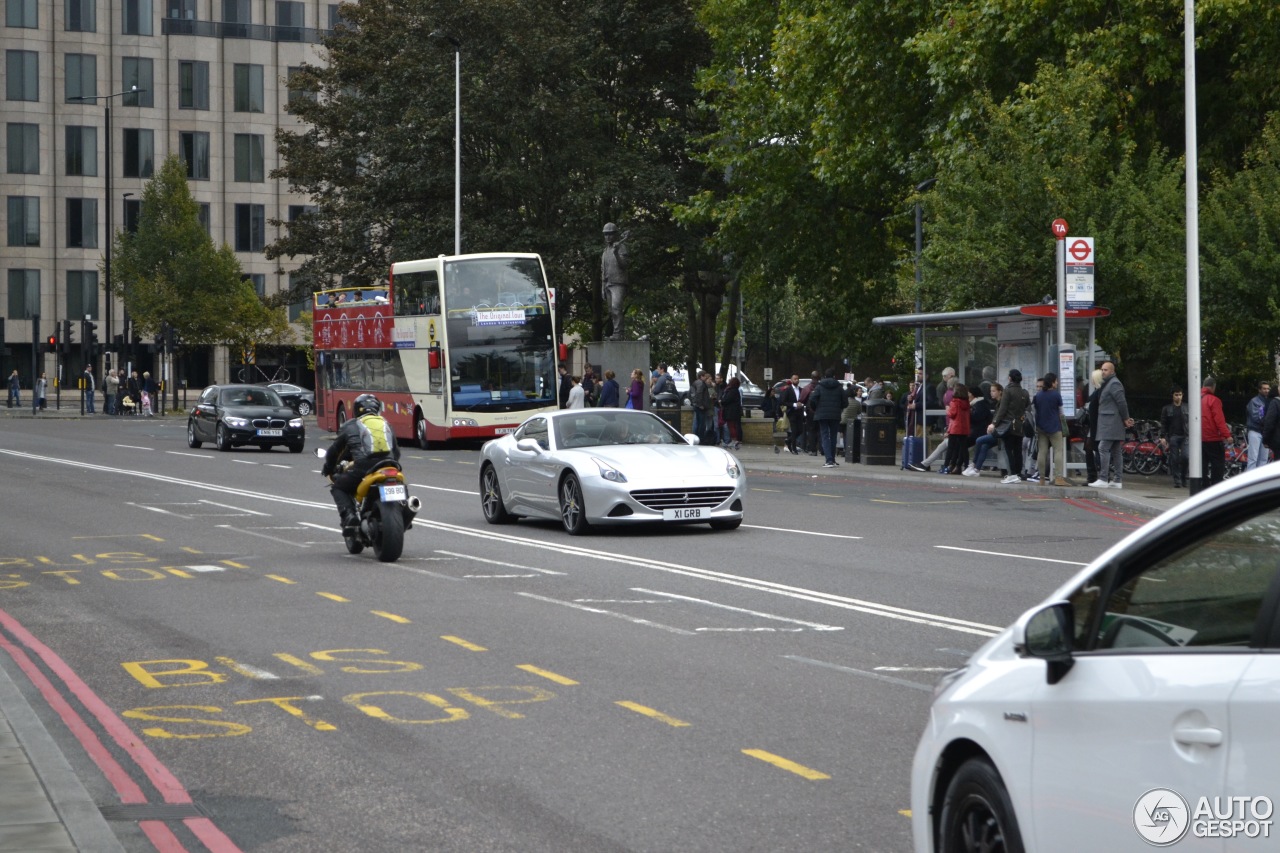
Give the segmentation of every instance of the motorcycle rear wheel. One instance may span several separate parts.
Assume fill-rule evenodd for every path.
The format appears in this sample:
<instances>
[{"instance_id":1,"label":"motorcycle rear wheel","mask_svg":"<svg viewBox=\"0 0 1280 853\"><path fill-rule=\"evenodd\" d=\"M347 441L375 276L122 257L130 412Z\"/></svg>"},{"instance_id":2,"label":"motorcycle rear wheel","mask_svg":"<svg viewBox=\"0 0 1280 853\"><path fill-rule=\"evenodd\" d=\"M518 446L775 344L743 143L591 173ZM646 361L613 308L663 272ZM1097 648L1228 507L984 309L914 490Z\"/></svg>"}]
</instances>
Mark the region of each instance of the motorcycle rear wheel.
<instances>
[{"instance_id":1,"label":"motorcycle rear wheel","mask_svg":"<svg viewBox=\"0 0 1280 853\"><path fill-rule=\"evenodd\" d=\"M399 503L380 503L379 508L379 517L373 543L374 554L380 562L395 562L401 555L403 550L404 530L404 515Z\"/></svg>"}]
</instances>

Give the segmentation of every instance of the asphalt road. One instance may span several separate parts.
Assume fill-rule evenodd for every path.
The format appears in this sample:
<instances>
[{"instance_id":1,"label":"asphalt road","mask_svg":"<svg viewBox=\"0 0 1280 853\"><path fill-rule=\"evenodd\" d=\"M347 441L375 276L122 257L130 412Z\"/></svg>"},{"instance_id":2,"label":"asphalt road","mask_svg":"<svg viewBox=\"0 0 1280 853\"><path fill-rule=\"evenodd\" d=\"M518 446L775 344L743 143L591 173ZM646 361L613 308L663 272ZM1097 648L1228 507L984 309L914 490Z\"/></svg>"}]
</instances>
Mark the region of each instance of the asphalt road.
<instances>
[{"instance_id":1,"label":"asphalt road","mask_svg":"<svg viewBox=\"0 0 1280 853\"><path fill-rule=\"evenodd\" d=\"M476 450L406 451L406 473L425 506L397 565L345 553L316 458L282 451L188 449L180 418L8 421L0 450L0 499L4 514L0 567L0 640L48 648L35 663L54 687L43 694L10 654L0 657L98 803L174 803L172 816L206 815L210 822L168 823L185 849L276 851L658 851L907 850L909 765L936 679L1078 568L1143 521L1136 513L1046 495L947 488L929 478L884 484L804 474L750 474L746 524L733 533L686 527L568 536L551 524L488 527L478 510ZM128 850L156 849L133 822L112 824Z\"/></svg>"}]
</instances>

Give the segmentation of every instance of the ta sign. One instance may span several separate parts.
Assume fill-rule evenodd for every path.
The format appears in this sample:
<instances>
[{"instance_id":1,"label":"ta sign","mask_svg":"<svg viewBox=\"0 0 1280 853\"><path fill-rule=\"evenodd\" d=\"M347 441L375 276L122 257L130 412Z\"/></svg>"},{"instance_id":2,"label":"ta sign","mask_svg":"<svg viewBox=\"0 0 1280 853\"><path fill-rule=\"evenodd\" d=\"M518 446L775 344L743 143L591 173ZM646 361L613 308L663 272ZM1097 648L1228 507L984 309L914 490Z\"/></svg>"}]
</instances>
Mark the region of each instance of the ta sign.
<instances>
[{"instance_id":1,"label":"ta sign","mask_svg":"<svg viewBox=\"0 0 1280 853\"><path fill-rule=\"evenodd\" d=\"M1067 221L1062 218L1056 218L1051 224L1051 230L1055 239L1062 240L1068 236L1069 230Z\"/></svg>"}]
</instances>

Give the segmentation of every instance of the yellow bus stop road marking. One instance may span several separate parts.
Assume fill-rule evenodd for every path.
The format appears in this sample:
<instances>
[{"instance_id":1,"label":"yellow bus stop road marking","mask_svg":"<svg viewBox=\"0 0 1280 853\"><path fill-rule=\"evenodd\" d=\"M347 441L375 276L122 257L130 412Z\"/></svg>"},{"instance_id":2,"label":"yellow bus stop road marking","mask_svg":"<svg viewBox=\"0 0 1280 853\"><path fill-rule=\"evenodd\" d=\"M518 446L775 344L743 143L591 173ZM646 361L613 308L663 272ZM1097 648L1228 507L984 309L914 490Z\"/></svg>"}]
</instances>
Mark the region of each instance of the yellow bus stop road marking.
<instances>
[{"instance_id":1,"label":"yellow bus stop road marking","mask_svg":"<svg viewBox=\"0 0 1280 853\"><path fill-rule=\"evenodd\" d=\"M384 611L374 610L371 613L394 622L402 624L408 624L412 621L405 617L404 617Z\"/></svg>"},{"instance_id":2,"label":"yellow bus stop road marking","mask_svg":"<svg viewBox=\"0 0 1280 853\"><path fill-rule=\"evenodd\" d=\"M317 592L316 595L338 602L345 603L349 603L350 600L341 596L335 594L324 592Z\"/></svg>"},{"instance_id":3,"label":"yellow bus stop road marking","mask_svg":"<svg viewBox=\"0 0 1280 853\"><path fill-rule=\"evenodd\" d=\"M264 577L286 584L296 584L296 582L282 576L274 574L268 574Z\"/></svg>"},{"instance_id":4,"label":"yellow bus stop road marking","mask_svg":"<svg viewBox=\"0 0 1280 853\"><path fill-rule=\"evenodd\" d=\"M809 768L779 756L760 749L743 749L742 753L789 771L809 780L823 780L831 778L828 774Z\"/></svg>"},{"instance_id":5,"label":"yellow bus stop road marking","mask_svg":"<svg viewBox=\"0 0 1280 853\"><path fill-rule=\"evenodd\" d=\"M450 635L442 635L441 639L455 644L468 650L480 652L489 650L487 648L470 642L456 636Z\"/></svg>"},{"instance_id":6,"label":"yellow bus stop road marking","mask_svg":"<svg viewBox=\"0 0 1280 853\"><path fill-rule=\"evenodd\" d=\"M839 498L843 496L837 495L828 494L820 493L807 493L811 496L831 498Z\"/></svg>"},{"instance_id":7,"label":"yellow bus stop road marking","mask_svg":"<svg viewBox=\"0 0 1280 853\"><path fill-rule=\"evenodd\" d=\"M673 727L687 727L692 724L669 716L648 707L629 701L618 701L615 704L628 709L657 720Z\"/></svg>"},{"instance_id":8,"label":"yellow bus stop road marking","mask_svg":"<svg viewBox=\"0 0 1280 853\"><path fill-rule=\"evenodd\" d=\"M517 665L517 668L545 678L554 682L564 685L570 686L579 684L579 682L564 676L537 667L529 664Z\"/></svg>"}]
</instances>

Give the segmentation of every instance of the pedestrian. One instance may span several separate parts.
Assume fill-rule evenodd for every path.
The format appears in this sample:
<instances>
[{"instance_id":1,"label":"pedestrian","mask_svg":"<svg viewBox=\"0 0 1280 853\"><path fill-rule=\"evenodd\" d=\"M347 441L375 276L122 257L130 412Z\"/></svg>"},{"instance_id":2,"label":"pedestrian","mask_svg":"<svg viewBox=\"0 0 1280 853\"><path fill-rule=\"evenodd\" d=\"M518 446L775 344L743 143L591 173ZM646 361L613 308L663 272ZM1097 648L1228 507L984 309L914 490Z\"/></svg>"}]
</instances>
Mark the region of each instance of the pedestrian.
<instances>
[{"instance_id":1,"label":"pedestrian","mask_svg":"<svg viewBox=\"0 0 1280 853\"><path fill-rule=\"evenodd\" d=\"M142 378L142 408L144 416L151 417L157 411L162 413L163 409L159 397L160 388L149 372L144 371Z\"/></svg>"},{"instance_id":2,"label":"pedestrian","mask_svg":"<svg viewBox=\"0 0 1280 853\"><path fill-rule=\"evenodd\" d=\"M742 436L742 427L741 422L743 411L743 406L739 379L736 375L725 384L725 389L720 396L721 411L733 450L740 449ZM730 446L728 441L725 446Z\"/></svg>"},{"instance_id":3,"label":"pedestrian","mask_svg":"<svg viewBox=\"0 0 1280 853\"><path fill-rule=\"evenodd\" d=\"M1114 363L1106 361L1100 367L1102 381L1098 394L1096 434L1100 452L1098 479L1087 485L1096 488L1111 488L1122 489L1123 467L1123 445L1126 439L1126 429L1133 426L1134 421L1129 414L1124 387L1116 375Z\"/></svg>"},{"instance_id":4,"label":"pedestrian","mask_svg":"<svg viewBox=\"0 0 1280 853\"><path fill-rule=\"evenodd\" d=\"M810 399L812 394L816 389L821 379L819 372L814 370L811 375L809 384L801 391L801 401L805 406L807 418L805 424L804 442L803 446L806 453L811 456L817 456L820 447L819 440L819 428Z\"/></svg>"},{"instance_id":5,"label":"pedestrian","mask_svg":"<svg viewBox=\"0 0 1280 853\"><path fill-rule=\"evenodd\" d=\"M952 395L947 412L948 436L947 441L948 447L945 463L945 470L947 474L960 475L968 466L968 443L971 426L971 408L968 387L957 382L952 389Z\"/></svg>"},{"instance_id":6,"label":"pedestrian","mask_svg":"<svg viewBox=\"0 0 1280 853\"><path fill-rule=\"evenodd\" d=\"M715 438L714 442L724 446L729 443L728 427L725 421L721 402L721 398L727 388L727 383L722 374L716 372L712 386L712 405L714 410L713 419Z\"/></svg>"},{"instance_id":7,"label":"pedestrian","mask_svg":"<svg viewBox=\"0 0 1280 853\"><path fill-rule=\"evenodd\" d=\"M116 368L109 369L104 380L104 400L103 398L104 412L106 415L113 416L118 414L118 399L120 383Z\"/></svg>"},{"instance_id":8,"label":"pedestrian","mask_svg":"<svg viewBox=\"0 0 1280 853\"><path fill-rule=\"evenodd\" d=\"M938 446L926 457L918 463L912 463L907 466L912 470L923 472L931 471L932 463L942 460L944 469L943 473L947 473L945 462L948 453L950 440L949 418L944 415L944 435ZM939 400L944 411L948 410L954 395L954 390L958 382L951 367L944 370L945 380L938 385L941 390ZM951 371L949 376L946 371Z\"/></svg>"},{"instance_id":9,"label":"pedestrian","mask_svg":"<svg viewBox=\"0 0 1280 853\"><path fill-rule=\"evenodd\" d=\"M1176 488L1181 488L1187 485L1187 468L1185 452L1188 428L1188 412L1184 399L1184 391L1180 388L1175 388L1172 393L1172 403L1164 406L1161 412L1161 441L1163 445L1167 464Z\"/></svg>"},{"instance_id":10,"label":"pedestrian","mask_svg":"<svg viewBox=\"0 0 1280 853\"><path fill-rule=\"evenodd\" d=\"M845 440L846 458L855 463L860 461L860 451L859 420L862 414L863 404L855 387L847 390L847 401L846 406L840 418L839 427L843 433Z\"/></svg>"},{"instance_id":11,"label":"pedestrian","mask_svg":"<svg viewBox=\"0 0 1280 853\"><path fill-rule=\"evenodd\" d=\"M1252 470L1266 463L1266 453L1263 443L1263 429L1271 384L1267 381L1261 381L1258 386L1258 394L1246 404L1247 461L1245 470Z\"/></svg>"},{"instance_id":12,"label":"pedestrian","mask_svg":"<svg viewBox=\"0 0 1280 853\"><path fill-rule=\"evenodd\" d=\"M45 410L47 407L47 373L42 371L35 384L34 392L36 407L40 410Z\"/></svg>"},{"instance_id":13,"label":"pedestrian","mask_svg":"<svg viewBox=\"0 0 1280 853\"><path fill-rule=\"evenodd\" d=\"M95 414L95 382L91 365L86 365L82 374L82 387L85 413L90 414Z\"/></svg>"},{"instance_id":14,"label":"pedestrian","mask_svg":"<svg viewBox=\"0 0 1280 853\"><path fill-rule=\"evenodd\" d=\"M1091 483L1097 480L1100 465L1097 438L1097 413L1098 403L1102 381L1102 373L1100 369L1095 369L1091 372L1090 383L1090 392L1084 406L1085 415L1084 422L1084 443L1086 463L1086 482Z\"/></svg>"},{"instance_id":15,"label":"pedestrian","mask_svg":"<svg viewBox=\"0 0 1280 853\"><path fill-rule=\"evenodd\" d=\"M835 456L837 441L837 432L841 416L848 403L848 393L836 378L834 368L828 368L822 378L815 383L808 399L808 405L820 436L820 444L824 458L823 468L833 468L838 466Z\"/></svg>"},{"instance_id":16,"label":"pedestrian","mask_svg":"<svg viewBox=\"0 0 1280 853\"><path fill-rule=\"evenodd\" d=\"M1021 482L1022 458L1023 425L1026 411L1030 404L1030 397L1021 385L1022 375L1020 369L1014 368L1009 371L1008 382L1003 391L993 418L993 423L988 427L989 433L999 436L1007 456L1008 474L1001 480L1001 484L1012 484Z\"/></svg>"},{"instance_id":17,"label":"pedestrian","mask_svg":"<svg viewBox=\"0 0 1280 853\"><path fill-rule=\"evenodd\" d=\"M1270 393L1266 415L1264 419L1264 442L1275 458L1280 459L1280 386L1273 385Z\"/></svg>"},{"instance_id":18,"label":"pedestrian","mask_svg":"<svg viewBox=\"0 0 1280 853\"><path fill-rule=\"evenodd\" d=\"M664 362L659 362L656 375L653 377L650 388L651 399L656 399L660 394L671 393L675 393L675 383L668 370L668 365Z\"/></svg>"},{"instance_id":19,"label":"pedestrian","mask_svg":"<svg viewBox=\"0 0 1280 853\"><path fill-rule=\"evenodd\" d=\"M1042 389L1033 397L1038 449L1037 467L1040 483L1049 484L1050 452L1052 452L1054 473L1053 484L1061 487L1073 485L1066 478L1066 461L1064 431L1065 418L1063 410L1063 403L1056 373L1048 371L1042 381Z\"/></svg>"},{"instance_id":20,"label":"pedestrian","mask_svg":"<svg viewBox=\"0 0 1280 853\"><path fill-rule=\"evenodd\" d=\"M776 428L778 417L777 399L773 385L771 384L765 390L764 397L761 404L761 414L765 417L770 419L772 428Z\"/></svg>"},{"instance_id":21,"label":"pedestrian","mask_svg":"<svg viewBox=\"0 0 1280 853\"><path fill-rule=\"evenodd\" d=\"M631 381L627 393L625 408L637 410L644 410L644 391L645 387L644 378L644 373L640 368L636 368L631 373Z\"/></svg>"},{"instance_id":22,"label":"pedestrian","mask_svg":"<svg viewBox=\"0 0 1280 853\"><path fill-rule=\"evenodd\" d=\"M582 386L584 394L584 402L587 407L591 407L596 405L596 399L598 392L598 383L595 376L593 366L588 362L584 368L582 379Z\"/></svg>"},{"instance_id":23,"label":"pedestrian","mask_svg":"<svg viewBox=\"0 0 1280 853\"><path fill-rule=\"evenodd\" d=\"M133 405L131 407L135 416L141 415L142 393L142 384L137 370L133 370L130 375L127 382L127 395Z\"/></svg>"},{"instance_id":24,"label":"pedestrian","mask_svg":"<svg viewBox=\"0 0 1280 853\"><path fill-rule=\"evenodd\" d=\"M8 387L7 406L10 408L21 405L20 396L20 382L18 370L14 369L10 375L8 381Z\"/></svg>"},{"instance_id":25,"label":"pedestrian","mask_svg":"<svg viewBox=\"0 0 1280 853\"><path fill-rule=\"evenodd\" d=\"M998 405L1003 393L1003 386L995 381L988 384L989 401L981 401L982 405L971 405L970 415L971 425L971 438L973 438L974 454L972 462L961 474L971 477L979 476L989 452L1000 444L1001 439L991 427L994 416L992 404ZM984 420L980 428L977 423L979 418Z\"/></svg>"},{"instance_id":26,"label":"pedestrian","mask_svg":"<svg viewBox=\"0 0 1280 853\"><path fill-rule=\"evenodd\" d=\"M798 455L800 451L798 442L804 431L806 414L800 398L799 375L794 373L780 394L779 403L781 410L786 416L788 420L788 430L785 448L791 454Z\"/></svg>"},{"instance_id":27,"label":"pedestrian","mask_svg":"<svg viewBox=\"0 0 1280 853\"><path fill-rule=\"evenodd\" d=\"M692 424L693 434L698 436L700 442L705 442L710 424L710 419L712 408L711 395L708 372L699 368L690 389L690 402L692 409Z\"/></svg>"},{"instance_id":28,"label":"pedestrian","mask_svg":"<svg viewBox=\"0 0 1280 853\"><path fill-rule=\"evenodd\" d=\"M598 406L604 408L615 408L619 406L620 398L620 387L617 381L615 371L608 369L604 371L604 378L599 395Z\"/></svg>"},{"instance_id":29,"label":"pedestrian","mask_svg":"<svg viewBox=\"0 0 1280 853\"><path fill-rule=\"evenodd\" d=\"M572 386L570 374L566 363L562 361L558 367L559 378L558 397L559 408L563 409L568 407L568 398L569 392Z\"/></svg>"},{"instance_id":30,"label":"pedestrian","mask_svg":"<svg viewBox=\"0 0 1280 853\"><path fill-rule=\"evenodd\" d=\"M1210 375L1203 380L1201 392L1201 414L1202 476L1212 485L1223 481L1225 473L1225 443L1231 441L1232 433L1226 423L1220 398L1215 395L1216 379Z\"/></svg>"},{"instance_id":31,"label":"pedestrian","mask_svg":"<svg viewBox=\"0 0 1280 853\"><path fill-rule=\"evenodd\" d=\"M571 409L580 409L585 408L585 393L582 384L581 376L571 376L571 380L572 386L569 392L568 401L566 408Z\"/></svg>"}]
</instances>

